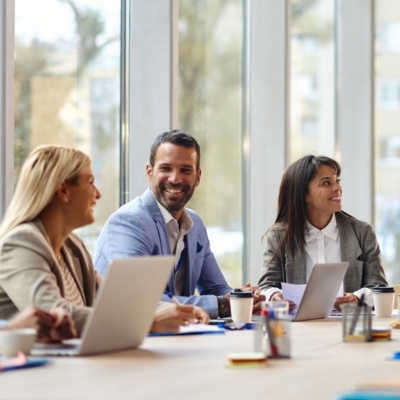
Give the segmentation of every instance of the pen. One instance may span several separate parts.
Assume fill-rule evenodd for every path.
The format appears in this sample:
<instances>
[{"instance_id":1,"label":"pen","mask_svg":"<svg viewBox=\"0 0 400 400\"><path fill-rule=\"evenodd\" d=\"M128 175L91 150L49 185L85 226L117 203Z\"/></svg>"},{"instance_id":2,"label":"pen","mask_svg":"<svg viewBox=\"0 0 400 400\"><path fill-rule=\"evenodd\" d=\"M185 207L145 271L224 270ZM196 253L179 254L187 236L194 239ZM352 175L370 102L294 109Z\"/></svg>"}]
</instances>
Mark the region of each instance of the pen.
<instances>
[{"instance_id":1,"label":"pen","mask_svg":"<svg viewBox=\"0 0 400 400\"><path fill-rule=\"evenodd\" d=\"M174 296L171 297L172 302L173 302L177 305L181 305L180 301Z\"/></svg>"},{"instance_id":2,"label":"pen","mask_svg":"<svg viewBox=\"0 0 400 400\"><path fill-rule=\"evenodd\" d=\"M279 354L277 346L275 340L275 338L273 330L271 326L271 320L274 320L274 316L272 312L266 310L263 314L265 319L265 325L268 337L270 347L271 357L272 358L280 357L279 356Z\"/></svg>"},{"instance_id":3,"label":"pen","mask_svg":"<svg viewBox=\"0 0 400 400\"><path fill-rule=\"evenodd\" d=\"M172 294L173 293L168 292L167 294L170 298L172 302L179 306L183 304L178 300L178 298L177 297ZM191 321L187 321L187 324L193 323L195 324L199 323L199 320L196 318Z\"/></svg>"},{"instance_id":4,"label":"pen","mask_svg":"<svg viewBox=\"0 0 400 400\"><path fill-rule=\"evenodd\" d=\"M170 298L172 302L176 304L177 306L181 306L182 304L175 295L174 295L170 292L165 292L166 295Z\"/></svg>"},{"instance_id":5,"label":"pen","mask_svg":"<svg viewBox=\"0 0 400 400\"><path fill-rule=\"evenodd\" d=\"M350 335L354 335L354 332L361 312L365 305L364 302L364 294L363 294L360 296L362 297L357 300L357 304L355 312L353 315L352 321L349 333Z\"/></svg>"},{"instance_id":6,"label":"pen","mask_svg":"<svg viewBox=\"0 0 400 400\"><path fill-rule=\"evenodd\" d=\"M168 295L167 296L171 299L171 301L177 305L181 305L180 301L170 292L169 292L164 293Z\"/></svg>"}]
</instances>

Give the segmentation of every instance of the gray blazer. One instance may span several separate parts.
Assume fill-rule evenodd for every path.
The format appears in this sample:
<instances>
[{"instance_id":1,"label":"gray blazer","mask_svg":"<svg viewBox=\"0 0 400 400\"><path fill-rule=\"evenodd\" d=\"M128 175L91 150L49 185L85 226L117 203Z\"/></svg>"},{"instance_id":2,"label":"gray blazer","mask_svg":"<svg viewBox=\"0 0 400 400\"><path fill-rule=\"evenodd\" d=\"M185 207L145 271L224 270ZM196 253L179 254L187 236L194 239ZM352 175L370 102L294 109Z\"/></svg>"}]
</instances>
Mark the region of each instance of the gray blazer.
<instances>
[{"instance_id":1,"label":"gray blazer","mask_svg":"<svg viewBox=\"0 0 400 400\"><path fill-rule=\"evenodd\" d=\"M85 307L73 306L64 299L64 291L61 268L51 246L45 230L40 220L37 219L31 222L20 224L5 235L0 241L0 319L8 319L15 313L33 305L49 311L56 307L61 307L71 313L79 334L81 330L93 304L96 292L102 279L94 269L90 255L81 240L75 234L70 234L64 243L62 250L65 262L70 270L84 301Z\"/></svg>"},{"instance_id":2,"label":"gray blazer","mask_svg":"<svg viewBox=\"0 0 400 400\"><path fill-rule=\"evenodd\" d=\"M372 287L377 284L387 284L381 258L380 249L372 226L341 211L335 214L340 238L341 256L341 261L349 261L349 266L344 279L344 290L351 293L364 287ZM258 285L260 289L281 288L281 282L300 284L306 284L306 257L305 252L297 251L292 259L287 245L273 258L284 232L283 227L277 224L270 228L266 235L267 242L263 258L263 264Z\"/></svg>"}]
</instances>

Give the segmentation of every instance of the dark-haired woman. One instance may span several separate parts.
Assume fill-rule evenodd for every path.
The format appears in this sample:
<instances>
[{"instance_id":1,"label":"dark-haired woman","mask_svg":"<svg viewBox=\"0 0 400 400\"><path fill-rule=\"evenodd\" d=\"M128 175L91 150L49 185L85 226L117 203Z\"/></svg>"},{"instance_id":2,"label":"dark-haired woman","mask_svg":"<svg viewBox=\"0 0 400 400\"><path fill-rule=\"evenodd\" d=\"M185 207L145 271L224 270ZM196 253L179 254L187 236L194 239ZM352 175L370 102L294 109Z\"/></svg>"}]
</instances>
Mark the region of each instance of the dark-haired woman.
<instances>
[{"instance_id":1,"label":"dark-haired woman","mask_svg":"<svg viewBox=\"0 0 400 400\"><path fill-rule=\"evenodd\" d=\"M356 302L362 295L367 302L372 303L372 294L370 288L377 284L387 285L378 243L372 226L365 222L359 220L342 211L342 188L340 184L341 169L339 163L329 157L308 155L291 164L284 173L280 187L278 201L278 213L274 224L266 233L266 247L264 253L262 270L258 285L265 295L267 300L273 301L282 299L281 281L296 284L306 284L315 263L349 262L349 266L343 282L344 294L336 299L335 307L339 308L342 303Z\"/></svg>"}]
</instances>

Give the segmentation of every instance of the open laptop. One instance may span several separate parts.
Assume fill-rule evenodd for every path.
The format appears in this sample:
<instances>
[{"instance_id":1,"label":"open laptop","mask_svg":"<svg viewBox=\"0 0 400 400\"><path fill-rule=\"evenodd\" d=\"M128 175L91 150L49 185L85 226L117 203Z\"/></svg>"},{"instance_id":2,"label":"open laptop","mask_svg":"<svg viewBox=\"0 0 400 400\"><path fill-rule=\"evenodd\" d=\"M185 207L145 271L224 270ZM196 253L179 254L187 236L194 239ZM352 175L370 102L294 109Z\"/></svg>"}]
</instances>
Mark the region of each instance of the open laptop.
<instances>
[{"instance_id":1,"label":"open laptop","mask_svg":"<svg viewBox=\"0 0 400 400\"><path fill-rule=\"evenodd\" d=\"M149 332L157 305L161 298L174 264L174 256L151 256L149 257L138 257L115 260L109 265L104 282L97 295L93 310L86 322L80 339L73 339L57 345L49 345L35 344L31 355L40 356L58 355L65 356L79 356L138 347L143 341Z\"/></svg>"},{"instance_id":2,"label":"open laptop","mask_svg":"<svg viewBox=\"0 0 400 400\"><path fill-rule=\"evenodd\" d=\"M300 302L295 310L293 321L299 321L324 318L329 316L331 312L340 287L342 283L349 264L348 262L342 262L338 263L315 264L313 268L302 297Z\"/></svg>"}]
</instances>

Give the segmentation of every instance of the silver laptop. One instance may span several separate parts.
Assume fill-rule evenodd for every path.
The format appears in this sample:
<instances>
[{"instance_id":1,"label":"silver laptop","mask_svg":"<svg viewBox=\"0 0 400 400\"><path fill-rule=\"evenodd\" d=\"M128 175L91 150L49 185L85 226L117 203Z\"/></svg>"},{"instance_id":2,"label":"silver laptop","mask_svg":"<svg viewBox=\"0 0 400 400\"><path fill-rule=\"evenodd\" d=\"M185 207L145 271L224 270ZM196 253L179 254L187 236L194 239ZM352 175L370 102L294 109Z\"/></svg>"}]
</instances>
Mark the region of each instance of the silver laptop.
<instances>
[{"instance_id":1,"label":"silver laptop","mask_svg":"<svg viewBox=\"0 0 400 400\"><path fill-rule=\"evenodd\" d=\"M324 318L329 316L332 310L333 306L338 294L339 289L342 283L349 264L348 262L337 263L315 264L313 268L300 303L296 309L293 321L299 321Z\"/></svg>"},{"instance_id":2,"label":"silver laptop","mask_svg":"<svg viewBox=\"0 0 400 400\"><path fill-rule=\"evenodd\" d=\"M174 256L152 256L150 257L139 257L114 260L109 266L104 282L97 295L93 310L86 322L80 339L68 340L61 344L55 345L49 345L35 344L31 355L40 356L59 355L64 356L87 355L138 347L143 341L148 333L151 326L157 305L161 298L174 264Z\"/></svg>"}]
</instances>

